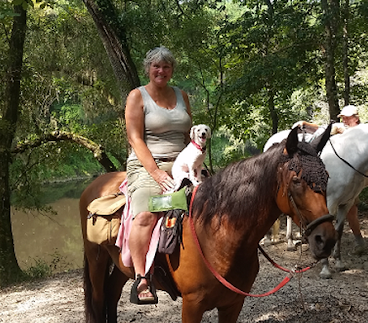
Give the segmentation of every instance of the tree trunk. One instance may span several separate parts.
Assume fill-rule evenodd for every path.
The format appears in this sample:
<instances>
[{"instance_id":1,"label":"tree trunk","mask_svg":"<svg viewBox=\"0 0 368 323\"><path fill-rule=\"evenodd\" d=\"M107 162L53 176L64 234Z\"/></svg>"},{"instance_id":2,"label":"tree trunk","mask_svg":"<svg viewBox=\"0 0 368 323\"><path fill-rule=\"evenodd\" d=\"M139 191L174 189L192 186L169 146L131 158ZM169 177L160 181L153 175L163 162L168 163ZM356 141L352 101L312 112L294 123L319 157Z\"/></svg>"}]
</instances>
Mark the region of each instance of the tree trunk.
<instances>
[{"instance_id":1,"label":"tree trunk","mask_svg":"<svg viewBox=\"0 0 368 323\"><path fill-rule=\"evenodd\" d=\"M325 78L326 94L329 107L330 117L331 119L338 120L337 116L340 111L338 103L337 90L335 75L335 57L336 39L338 31L339 23L339 0L322 0L321 3L324 16L325 38L324 46L323 51L325 70Z\"/></svg>"},{"instance_id":2,"label":"tree trunk","mask_svg":"<svg viewBox=\"0 0 368 323\"><path fill-rule=\"evenodd\" d=\"M119 19L113 6L110 0L83 0L94 21L99 34L108 56L116 78L120 86L122 96L124 103L128 93L133 89L139 86L140 82L135 65L132 60L125 32L119 22Z\"/></svg>"},{"instance_id":3,"label":"tree trunk","mask_svg":"<svg viewBox=\"0 0 368 323\"><path fill-rule=\"evenodd\" d=\"M274 100L275 98L275 91L270 87L272 86L268 85L269 87L267 92L268 96L267 104L270 114L272 122L272 134L274 134L278 132L278 125L279 121L278 116L276 112Z\"/></svg>"},{"instance_id":4,"label":"tree trunk","mask_svg":"<svg viewBox=\"0 0 368 323\"><path fill-rule=\"evenodd\" d=\"M11 222L10 201L9 172L9 165L11 161L10 154L11 145L14 138L15 130L18 117L20 90L20 84L23 55L23 50L26 31L26 13L21 4L14 7L16 14L13 19L13 24L9 47L7 76L6 74L5 106L0 123L0 195L1 199L0 208L0 287L15 281L22 273L15 256Z\"/></svg>"},{"instance_id":5,"label":"tree trunk","mask_svg":"<svg viewBox=\"0 0 368 323\"><path fill-rule=\"evenodd\" d=\"M349 1L351 0L345 0L343 10L343 22L344 20L343 29L343 62L344 84L345 84L344 91L344 104L345 106L350 104L350 84L349 65L349 61L348 57L349 51L349 26L350 10Z\"/></svg>"}]
</instances>

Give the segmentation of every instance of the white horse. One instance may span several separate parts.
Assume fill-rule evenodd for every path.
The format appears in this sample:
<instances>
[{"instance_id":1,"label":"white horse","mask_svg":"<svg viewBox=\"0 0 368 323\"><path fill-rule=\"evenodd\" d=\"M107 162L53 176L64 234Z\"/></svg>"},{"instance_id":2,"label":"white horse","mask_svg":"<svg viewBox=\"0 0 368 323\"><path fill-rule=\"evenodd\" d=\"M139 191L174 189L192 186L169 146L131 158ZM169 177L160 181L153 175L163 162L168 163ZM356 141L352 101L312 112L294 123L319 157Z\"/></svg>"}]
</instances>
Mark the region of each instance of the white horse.
<instances>
[{"instance_id":1,"label":"white horse","mask_svg":"<svg viewBox=\"0 0 368 323\"><path fill-rule=\"evenodd\" d=\"M330 214L334 214L336 219L335 228L338 234L338 238L333 255L336 261L335 264L336 269L340 271L346 268L341 259L341 255L340 251L341 245L341 240L345 219L348 212L363 189L368 186L368 124L362 124L348 129L342 134L332 136L321 153L321 157L329 174L327 190L327 204ZM278 133L271 137L265 145L264 152L274 143L282 141L284 136L287 136L290 130L286 130ZM320 273L321 278L332 278L327 258L322 261L322 269ZM291 222L288 218L287 225L287 230L288 250L296 247L292 241ZM361 253L365 248L365 244L361 234L355 235L355 237L358 249Z\"/></svg>"}]
</instances>

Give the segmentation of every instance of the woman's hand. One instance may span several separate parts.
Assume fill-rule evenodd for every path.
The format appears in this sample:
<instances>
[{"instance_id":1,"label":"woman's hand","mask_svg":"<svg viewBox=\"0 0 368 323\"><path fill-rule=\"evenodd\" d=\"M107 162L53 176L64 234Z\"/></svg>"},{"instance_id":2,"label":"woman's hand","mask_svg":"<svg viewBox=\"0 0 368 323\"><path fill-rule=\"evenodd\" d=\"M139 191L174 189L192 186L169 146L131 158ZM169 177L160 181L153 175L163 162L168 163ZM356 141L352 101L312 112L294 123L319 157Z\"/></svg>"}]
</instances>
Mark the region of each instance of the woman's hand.
<instances>
[{"instance_id":1,"label":"woman's hand","mask_svg":"<svg viewBox=\"0 0 368 323\"><path fill-rule=\"evenodd\" d=\"M164 171L160 169L156 169L155 171L151 173L151 175L155 181L159 184L163 191L164 192L171 190L175 185L174 180Z\"/></svg>"}]
</instances>

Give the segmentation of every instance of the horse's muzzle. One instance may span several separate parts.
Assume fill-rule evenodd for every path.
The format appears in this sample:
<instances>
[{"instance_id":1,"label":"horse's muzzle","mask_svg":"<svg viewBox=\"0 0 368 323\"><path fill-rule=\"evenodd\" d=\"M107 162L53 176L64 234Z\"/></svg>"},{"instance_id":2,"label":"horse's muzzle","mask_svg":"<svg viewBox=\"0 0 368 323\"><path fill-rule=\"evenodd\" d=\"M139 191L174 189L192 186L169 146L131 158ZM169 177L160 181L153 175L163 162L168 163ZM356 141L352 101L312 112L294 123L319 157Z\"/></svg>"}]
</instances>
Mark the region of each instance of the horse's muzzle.
<instances>
[{"instance_id":1,"label":"horse's muzzle","mask_svg":"<svg viewBox=\"0 0 368 323\"><path fill-rule=\"evenodd\" d=\"M330 255L334 246L336 242L336 231L332 223L334 216L327 214L313 221L306 227L305 234L305 238L307 238L310 246L310 249L315 258L319 260L319 259L326 258Z\"/></svg>"}]
</instances>

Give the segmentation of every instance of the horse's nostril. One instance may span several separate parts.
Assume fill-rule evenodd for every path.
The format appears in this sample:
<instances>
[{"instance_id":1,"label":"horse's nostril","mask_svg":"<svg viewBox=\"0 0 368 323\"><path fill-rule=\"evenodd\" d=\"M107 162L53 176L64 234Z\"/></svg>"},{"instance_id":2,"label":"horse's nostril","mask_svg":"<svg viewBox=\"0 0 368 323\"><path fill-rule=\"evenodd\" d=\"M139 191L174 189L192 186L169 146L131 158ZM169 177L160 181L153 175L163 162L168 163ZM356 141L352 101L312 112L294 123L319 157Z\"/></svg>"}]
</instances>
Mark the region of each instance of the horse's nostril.
<instances>
[{"instance_id":1,"label":"horse's nostril","mask_svg":"<svg viewBox=\"0 0 368 323\"><path fill-rule=\"evenodd\" d=\"M318 248L322 249L324 246L324 240L321 235L316 235L315 238L315 242L318 247Z\"/></svg>"}]
</instances>

